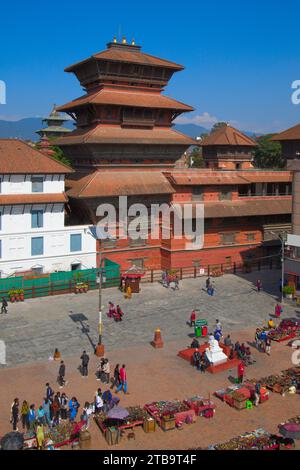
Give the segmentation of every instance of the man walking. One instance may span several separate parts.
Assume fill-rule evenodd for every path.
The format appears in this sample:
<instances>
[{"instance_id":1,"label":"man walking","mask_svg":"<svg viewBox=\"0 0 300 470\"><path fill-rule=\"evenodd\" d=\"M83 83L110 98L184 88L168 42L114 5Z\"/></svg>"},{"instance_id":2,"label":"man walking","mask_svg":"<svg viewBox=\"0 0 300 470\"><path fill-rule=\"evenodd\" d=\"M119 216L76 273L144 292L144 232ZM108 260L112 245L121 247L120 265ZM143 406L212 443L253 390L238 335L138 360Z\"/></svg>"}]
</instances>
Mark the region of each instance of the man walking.
<instances>
[{"instance_id":1,"label":"man walking","mask_svg":"<svg viewBox=\"0 0 300 470\"><path fill-rule=\"evenodd\" d=\"M3 298L2 296L1 312L1 314L5 313L6 314L8 313L7 309L8 305L7 301L4 296Z\"/></svg>"},{"instance_id":2,"label":"man walking","mask_svg":"<svg viewBox=\"0 0 300 470\"><path fill-rule=\"evenodd\" d=\"M265 351L270 357L271 349L271 340L269 336L266 337L265 346Z\"/></svg>"},{"instance_id":3,"label":"man walking","mask_svg":"<svg viewBox=\"0 0 300 470\"><path fill-rule=\"evenodd\" d=\"M124 393L127 394L127 377L126 372L125 365L124 363L120 369L120 383L116 390L116 394L117 393L122 389L123 389Z\"/></svg>"},{"instance_id":4,"label":"man walking","mask_svg":"<svg viewBox=\"0 0 300 470\"><path fill-rule=\"evenodd\" d=\"M81 367L82 373L82 377L87 377L88 375L88 369L89 357L85 350L84 350L82 355L80 359L81 359L82 362Z\"/></svg>"},{"instance_id":5,"label":"man walking","mask_svg":"<svg viewBox=\"0 0 300 470\"><path fill-rule=\"evenodd\" d=\"M66 383L65 378L65 372L66 370L65 365L63 359L60 363L60 365L58 373L58 383L61 389Z\"/></svg>"},{"instance_id":6,"label":"man walking","mask_svg":"<svg viewBox=\"0 0 300 470\"><path fill-rule=\"evenodd\" d=\"M242 361L240 361L238 365L238 381L239 383L243 383L244 373L244 365Z\"/></svg>"}]
</instances>

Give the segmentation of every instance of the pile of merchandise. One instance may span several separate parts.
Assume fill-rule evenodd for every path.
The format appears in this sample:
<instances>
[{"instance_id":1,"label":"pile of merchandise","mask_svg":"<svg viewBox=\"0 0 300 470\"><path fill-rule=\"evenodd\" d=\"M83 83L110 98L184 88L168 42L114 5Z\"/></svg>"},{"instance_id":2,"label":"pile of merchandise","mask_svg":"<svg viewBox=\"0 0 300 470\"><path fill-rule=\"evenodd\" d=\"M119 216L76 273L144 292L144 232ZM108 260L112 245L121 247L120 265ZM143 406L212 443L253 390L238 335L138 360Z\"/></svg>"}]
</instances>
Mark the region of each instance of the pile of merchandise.
<instances>
[{"instance_id":1,"label":"pile of merchandise","mask_svg":"<svg viewBox=\"0 0 300 470\"><path fill-rule=\"evenodd\" d=\"M148 412L164 430L174 429L175 427L179 428L184 424L182 423L191 424L195 419L195 411L191 409L183 402L178 400L172 401L160 401L151 403L145 405L145 408Z\"/></svg>"},{"instance_id":2,"label":"pile of merchandise","mask_svg":"<svg viewBox=\"0 0 300 470\"><path fill-rule=\"evenodd\" d=\"M79 438L79 430L75 429L78 427L76 423L68 422L62 422L54 427L49 428L44 431L45 440L44 444L46 448L49 445L60 446L68 443Z\"/></svg>"},{"instance_id":3,"label":"pile of merchandise","mask_svg":"<svg viewBox=\"0 0 300 470\"><path fill-rule=\"evenodd\" d=\"M300 384L300 365L286 370L282 370L281 374L267 376L260 379L259 380L260 383L265 385L268 389L276 393L280 393L283 395L289 391L290 387L294 387L299 388Z\"/></svg>"},{"instance_id":4,"label":"pile of merchandise","mask_svg":"<svg viewBox=\"0 0 300 470\"><path fill-rule=\"evenodd\" d=\"M213 401L212 401L201 396L194 396L186 400L184 400L184 404L186 404L189 408L194 410L197 416L212 417L216 407Z\"/></svg>"},{"instance_id":5,"label":"pile of merchandise","mask_svg":"<svg viewBox=\"0 0 300 470\"><path fill-rule=\"evenodd\" d=\"M257 430L241 435L230 440L224 443L220 444L213 445L208 447L208 450L275 450L279 448L279 445L276 436L270 434L263 429L257 429Z\"/></svg>"}]
</instances>

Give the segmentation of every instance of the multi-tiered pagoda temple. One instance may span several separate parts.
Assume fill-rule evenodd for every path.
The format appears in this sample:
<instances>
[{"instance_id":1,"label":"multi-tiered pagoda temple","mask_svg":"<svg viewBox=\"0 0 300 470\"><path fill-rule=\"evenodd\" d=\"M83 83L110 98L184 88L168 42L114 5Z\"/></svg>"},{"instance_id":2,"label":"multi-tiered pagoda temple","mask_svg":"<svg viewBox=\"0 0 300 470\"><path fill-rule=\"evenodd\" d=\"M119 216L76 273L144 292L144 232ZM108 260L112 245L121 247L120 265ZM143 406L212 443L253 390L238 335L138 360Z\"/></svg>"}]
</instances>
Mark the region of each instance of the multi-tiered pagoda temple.
<instances>
[{"instance_id":1,"label":"multi-tiered pagoda temple","mask_svg":"<svg viewBox=\"0 0 300 470\"><path fill-rule=\"evenodd\" d=\"M181 65L149 55L141 51L141 47L134 44L128 45L123 39L123 43L112 42L107 45L107 49L65 69L75 74L87 94L58 108L58 110L68 113L77 123L77 130L57 141L76 168L97 168L109 165L125 166L132 165L171 167L181 156L188 146L194 143L192 139L172 129L172 122L181 113L194 110L193 108L162 94L163 89L168 83L174 73L184 69Z\"/></svg>"},{"instance_id":2,"label":"multi-tiered pagoda temple","mask_svg":"<svg viewBox=\"0 0 300 470\"><path fill-rule=\"evenodd\" d=\"M46 138L45 137L49 139L56 138L60 137L70 132L70 129L63 126L63 125L68 119L62 116L57 110L55 104L50 114L50 115L42 119L42 123L46 123L46 127L43 128L35 132L42 138Z\"/></svg>"}]
</instances>

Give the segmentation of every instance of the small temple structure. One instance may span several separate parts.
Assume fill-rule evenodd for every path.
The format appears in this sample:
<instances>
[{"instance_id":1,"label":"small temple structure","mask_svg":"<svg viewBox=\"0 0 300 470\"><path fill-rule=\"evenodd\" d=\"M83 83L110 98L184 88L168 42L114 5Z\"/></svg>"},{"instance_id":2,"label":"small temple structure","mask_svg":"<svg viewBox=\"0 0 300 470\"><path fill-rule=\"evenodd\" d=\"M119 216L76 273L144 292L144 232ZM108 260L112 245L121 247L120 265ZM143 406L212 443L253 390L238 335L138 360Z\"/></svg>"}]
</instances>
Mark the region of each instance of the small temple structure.
<instances>
[{"instance_id":1,"label":"small temple structure","mask_svg":"<svg viewBox=\"0 0 300 470\"><path fill-rule=\"evenodd\" d=\"M202 146L203 156L207 168L218 169L238 170L253 169L253 151L257 145L255 141L238 130L228 125L223 125L205 138L200 143L201 148Z\"/></svg>"},{"instance_id":2,"label":"small temple structure","mask_svg":"<svg viewBox=\"0 0 300 470\"><path fill-rule=\"evenodd\" d=\"M287 170L258 170L253 167L253 151L256 145L255 141L229 125L220 128L201 142L206 168L184 168L184 154L191 145L200 145L197 141L175 130L173 124L176 117L183 113L193 111L193 107L163 94L164 90L173 76L184 69L182 65L144 52L134 41L128 45L125 38L120 43L115 39L107 45L106 49L68 67L64 71L75 74L84 91L83 95L57 108L56 112L66 112L76 122L76 129L56 139L55 145L59 145L76 171L68 176L66 186L70 211L69 224L96 224L100 221L95 211L101 203L111 203L119 211L119 196L126 196L128 205L142 202L149 210L153 204L190 204L194 208L191 217L194 224L196 205L204 205L204 246L200 249L190 249L190 242L184 238L176 239L171 225L171 238L165 239L161 236L162 220L158 219L160 239L142 236L137 239L128 235L127 239L118 236L97 242L103 256L121 265L123 271L135 265L144 270L169 269L187 267L201 269L210 265L212 271L231 269L233 265L255 259L267 259L278 251L276 234L291 230L292 191L291 172Z\"/></svg>"},{"instance_id":3,"label":"small temple structure","mask_svg":"<svg viewBox=\"0 0 300 470\"><path fill-rule=\"evenodd\" d=\"M42 123L46 123L46 127L35 132L40 135L41 138L46 137L49 139L57 138L71 132L71 129L64 127L63 128L63 124L69 120L62 116L57 110L55 104L50 114L50 115L42 119Z\"/></svg>"}]
</instances>

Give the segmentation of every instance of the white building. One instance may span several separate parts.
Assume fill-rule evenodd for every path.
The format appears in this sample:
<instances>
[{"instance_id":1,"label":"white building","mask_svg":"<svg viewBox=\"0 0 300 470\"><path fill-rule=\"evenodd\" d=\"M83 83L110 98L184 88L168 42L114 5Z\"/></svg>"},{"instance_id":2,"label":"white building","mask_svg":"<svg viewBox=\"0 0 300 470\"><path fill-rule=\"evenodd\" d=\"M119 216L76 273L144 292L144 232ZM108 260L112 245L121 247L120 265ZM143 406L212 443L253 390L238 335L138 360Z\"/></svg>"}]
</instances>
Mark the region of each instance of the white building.
<instances>
[{"instance_id":1,"label":"white building","mask_svg":"<svg viewBox=\"0 0 300 470\"><path fill-rule=\"evenodd\" d=\"M65 193L65 175L73 171L68 167L40 152L21 141L10 139L0 139L0 269L1 277L6 277L18 273L30 271L38 273L77 269L84 269L96 267L96 242L87 226L64 226L67 197Z\"/></svg>"}]
</instances>

